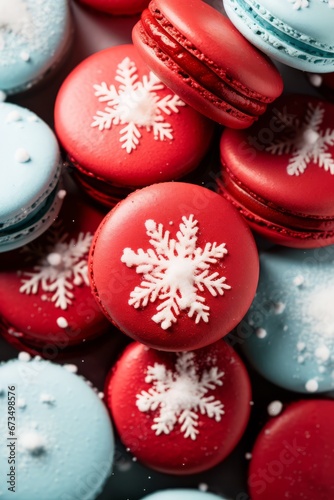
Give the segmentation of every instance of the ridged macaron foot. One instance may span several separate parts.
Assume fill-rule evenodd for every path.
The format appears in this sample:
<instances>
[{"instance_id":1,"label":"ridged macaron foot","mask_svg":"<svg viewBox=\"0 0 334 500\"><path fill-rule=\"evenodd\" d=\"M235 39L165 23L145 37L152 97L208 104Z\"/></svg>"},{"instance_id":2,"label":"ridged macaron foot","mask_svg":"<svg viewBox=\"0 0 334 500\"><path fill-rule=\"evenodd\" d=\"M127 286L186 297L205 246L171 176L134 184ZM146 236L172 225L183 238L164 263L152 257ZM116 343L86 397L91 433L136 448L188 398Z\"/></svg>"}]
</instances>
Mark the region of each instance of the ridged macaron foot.
<instances>
[{"instance_id":1,"label":"ridged macaron foot","mask_svg":"<svg viewBox=\"0 0 334 500\"><path fill-rule=\"evenodd\" d=\"M274 65L246 40L223 14L201 0L152 0L133 30L133 41L147 63L166 85L172 89L186 102L213 120L233 128L246 128L253 124L260 115L265 112L267 105L278 97L283 89L283 82Z\"/></svg>"},{"instance_id":2,"label":"ridged macaron foot","mask_svg":"<svg viewBox=\"0 0 334 500\"><path fill-rule=\"evenodd\" d=\"M1 147L0 178L0 253L20 247L30 242L46 231L56 218L62 203L62 198L59 194L62 161L58 144L55 135L45 122L29 110L13 104L5 103L0 103L0 125Z\"/></svg>"}]
</instances>

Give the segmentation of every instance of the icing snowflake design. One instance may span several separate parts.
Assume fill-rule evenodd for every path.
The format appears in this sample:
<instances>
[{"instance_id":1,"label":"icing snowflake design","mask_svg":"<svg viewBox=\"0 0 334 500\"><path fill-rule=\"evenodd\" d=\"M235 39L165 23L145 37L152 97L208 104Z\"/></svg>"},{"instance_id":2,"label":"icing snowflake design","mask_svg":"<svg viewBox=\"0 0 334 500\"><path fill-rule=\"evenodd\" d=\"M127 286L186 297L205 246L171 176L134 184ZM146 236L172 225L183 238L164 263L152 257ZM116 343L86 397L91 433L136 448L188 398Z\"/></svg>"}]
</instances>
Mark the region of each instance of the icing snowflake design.
<instances>
[{"instance_id":1,"label":"icing snowflake design","mask_svg":"<svg viewBox=\"0 0 334 500\"><path fill-rule=\"evenodd\" d=\"M78 238L72 238L68 241L68 234L60 232L58 228L50 234L49 245L45 248L37 248L36 244L25 247L24 251L36 255L40 256L38 263L34 267L32 272L24 272L19 291L26 294L38 294L39 288L51 295L51 302L53 302L55 307L65 310L72 304L74 297L73 290L75 286L89 285L87 259L89 250L93 237L91 233L79 233ZM47 295L41 298L47 301Z\"/></svg>"},{"instance_id":2,"label":"icing snowflake design","mask_svg":"<svg viewBox=\"0 0 334 500\"><path fill-rule=\"evenodd\" d=\"M162 98L155 92L164 89L164 85L153 72L143 76L142 81L138 81L137 67L127 56L118 66L115 79L119 84L118 90L114 85L108 85L104 81L99 85L94 85L95 95L100 102L106 103L105 111L97 111L91 126L98 127L100 131L111 129L113 125L126 125L120 129L120 140L123 149L130 153L137 148L141 137L140 129L145 128L147 132L153 131L155 140L173 139L173 131L170 123L165 122L163 114L168 115L179 112L179 107L186 105L178 96L169 94Z\"/></svg>"},{"instance_id":3,"label":"icing snowflake design","mask_svg":"<svg viewBox=\"0 0 334 500\"><path fill-rule=\"evenodd\" d=\"M226 277L220 277L218 272L209 273L209 267L227 254L226 244L206 243L204 249L197 247L198 222L191 214L188 218L183 216L175 239L170 238L170 231L164 231L163 225L151 220L145 222L146 233L153 248L146 251L140 248L136 252L129 248L124 249L121 261L129 267L136 267L136 273L144 275L140 286L136 286L130 294L129 304L135 308L146 307L149 302L154 302L158 299L162 301L156 308L157 312L151 319L160 325L162 329L167 329L175 323L181 310L188 309L188 317L195 318L196 325L201 320L209 322L209 306L205 304L205 299L197 293L206 290L213 296L221 295L231 287L225 283Z\"/></svg>"},{"instance_id":4,"label":"icing snowflake design","mask_svg":"<svg viewBox=\"0 0 334 500\"><path fill-rule=\"evenodd\" d=\"M22 0L0 0L0 51L5 47L4 34L11 32L19 36L23 36L25 38L30 38L31 33L31 19L27 9L26 2Z\"/></svg>"},{"instance_id":5,"label":"icing snowflake design","mask_svg":"<svg viewBox=\"0 0 334 500\"><path fill-rule=\"evenodd\" d=\"M223 385L221 378L225 375L214 366L198 375L195 364L195 355L192 351L185 353L178 353L174 371L167 369L165 365L157 363L147 368L145 382L153 385L146 391L142 391L137 397L136 405L140 412L153 412L159 410L158 415L154 417L152 428L156 435L169 434L177 424L181 425L180 429L185 438L195 439L199 433L198 426L199 414L206 415L218 422L224 414L224 405L212 395L206 396L209 391Z\"/></svg>"},{"instance_id":6,"label":"icing snowflake design","mask_svg":"<svg viewBox=\"0 0 334 500\"><path fill-rule=\"evenodd\" d=\"M303 8L308 8L310 4L310 0L288 0L292 5L293 3L293 8L296 10L305 9ZM321 0L321 2L328 4L329 9L330 8L334 8L334 0Z\"/></svg>"},{"instance_id":7,"label":"icing snowflake design","mask_svg":"<svg viewBox=\"0 0 334 500\"><path fill-rule=\"evenodd\" d=\"M296 117L287 113L286 107L282 112L276 111L276 121L285 128L282 136L267 147L266 150L273 154L279 155L292 153L287 169L287 174L297 176L304 173L309 163L316 163L320 167L334 175L334 157L328 150L328 146L334 146L334 130L327 129L325 132L320 131L323 120L325 111L321 104L314 105L308 102L308 104L303 123Z\"/></svg>"}]
</instances>

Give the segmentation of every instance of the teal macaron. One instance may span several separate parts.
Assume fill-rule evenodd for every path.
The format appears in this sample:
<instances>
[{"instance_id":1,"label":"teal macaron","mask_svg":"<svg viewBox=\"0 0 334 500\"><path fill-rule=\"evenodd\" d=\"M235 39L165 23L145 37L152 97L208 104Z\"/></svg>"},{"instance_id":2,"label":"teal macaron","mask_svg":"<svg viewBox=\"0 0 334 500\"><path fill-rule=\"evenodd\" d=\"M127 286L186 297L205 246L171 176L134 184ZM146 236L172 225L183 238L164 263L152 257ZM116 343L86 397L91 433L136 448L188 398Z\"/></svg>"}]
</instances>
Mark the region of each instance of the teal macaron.
<instances>
[{"instance_id":1,"label":"teal macaron","mask_svg":"<svg viewBox=\"0 0 334 500\"><path fill-rule=\"evenodd\" d=\"M100 493L106 480L111 473L114 449L113 431L107 410L97 394L84 379L75 374L73 365L62 366L37 358L31 359L27 353L20 353L19 358L0 364L0 469L3 479L0 489L0 500L43 500L94 500Z\"/></svg>"},{"instance_id":2,"label":"teal macaron","mask_svg":"<svg viewBox=\"0 0 334 500\"><path fill-rule=\"evenodd\" d=\"M22 246L36 238L41 234L52 224L60 209L64 193L60 186L61 164L62 164L59 146L53 132L38 116L26 109L13 104L5 103L0 103L0 153L1 157L0 166L0 253Z\"/></svg>"},{"instance_id":3,"label":"teal macaron","mask_svg":"<svg viewBox=\"0 0 334 500\"><path fill-rule=\"evenodd\" d=\"M239 339L244 353L255 369L267 379L275 384L292 391L306 394L326 392L334 389L334 245L312 250L299 250L276 247L260 255L260 277L256 296L240 330L242 338Z\"/></svg>"},{"instance_id":4,"label":"teal macaron","mask_svg":"<svg viewBox=\"0 0 334 500\"><path fill-rule=\"evenodd\" d=\"M306 71L322 73L334 71L334 0L223 0L225 9L228 16L237 29L254 45L269 56L289 66Z\"/></svg>"}]
</instances>

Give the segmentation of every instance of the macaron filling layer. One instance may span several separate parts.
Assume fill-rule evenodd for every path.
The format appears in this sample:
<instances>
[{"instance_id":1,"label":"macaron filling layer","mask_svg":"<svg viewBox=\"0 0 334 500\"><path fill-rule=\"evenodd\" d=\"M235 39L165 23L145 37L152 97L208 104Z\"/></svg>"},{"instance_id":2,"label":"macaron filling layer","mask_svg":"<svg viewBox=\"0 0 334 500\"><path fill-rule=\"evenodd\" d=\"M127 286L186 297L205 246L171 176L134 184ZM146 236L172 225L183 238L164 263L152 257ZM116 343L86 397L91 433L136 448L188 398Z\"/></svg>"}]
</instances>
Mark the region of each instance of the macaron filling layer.
<instances>
[{"instance_id":1,"label":"macaron filling layer","mask_svg":"<svg viewBox=\"0 0 334 500\"><path fill-rule=\"evenodd\" d=\"M233 205L237 207L244 217L257 224L286 232L292 232L296 237L312 239L326 237L333 234L334 230L334 217L318 217L314 215L295 213L290 212L282 207L278 207L273 203L263 199L250 190L239 181L231 172L228 168L224 167L224 181L218 183L221 192Z\"/></svg>"},{"instance_id":2,"label":"macaron filling layer","mask_svg":"<svg viewBox=\"0 0 334 500\"><path fill-rule=\"evenodd\" d=\"M196 47L192 46L185 38L163 15L160 10L155 8L152 1L149 10L144 11L141 18L141 33L147 44L154 49L160 59L169 58L178 69L178 73L191 86L195 86L205 97L232 115L243 117L247 119L261 115L266 109L266 104L273 100L263 96L240 85L229 77L225 71L215 66L213 62L204 58L202 54L197 53Z\"/></svg>"},{"instance_id":3,"label":"macaron filling layer","mask_svg":"<svg viewBox=\"0 0 334 500\"><path fill-rule=\"evenodd\" d=\"M329 46L321 43L313 38L299 32L292 27L279 20L262 6L252 0L226 0L226 4L247 26L251 30L260 36L265 36L266 43L269 43L275 50L290 53L292 49L298 51L297 57L302 59L308 56L321 59L320 63L331 63L334 59L334 45Z\"/></svg>"}]
</instances>

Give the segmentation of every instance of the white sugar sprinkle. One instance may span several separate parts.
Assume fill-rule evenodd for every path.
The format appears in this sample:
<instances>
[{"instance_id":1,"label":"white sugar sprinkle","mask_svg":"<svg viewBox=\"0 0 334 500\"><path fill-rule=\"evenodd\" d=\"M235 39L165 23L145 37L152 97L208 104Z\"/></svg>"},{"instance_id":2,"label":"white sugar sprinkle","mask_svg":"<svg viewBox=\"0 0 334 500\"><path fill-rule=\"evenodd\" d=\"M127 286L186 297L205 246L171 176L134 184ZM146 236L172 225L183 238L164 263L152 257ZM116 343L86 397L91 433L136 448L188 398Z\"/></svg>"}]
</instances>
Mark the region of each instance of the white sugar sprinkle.
<instances>
[{"instance_id":1,"label":"white sugar sprinkle","mask_svg":"<svg viewBox=\"0 0 334 500\"><path fill-rule=\"evenodd\" d=\"M306 143L310 145L311 145L315 144L318 140L320 136L319 133L314 130L310 128L307 128L303 133L303 138Z\"/></svg>"},{"instance_id":2,"label":"white sugar sprinkle","mask_svg":"<svg viewBox=\"0 0 334 500\"><path fill-rule=\"evenodd\" d=\"M57 195L59 199L64 199L67 193L66 190L62 189L58 191Z\"/></svg>"},{"instance_id":3,"label":"white sugar sprinkle","mask_svg":"<svg viewBox=\"0 0 334 500\"><path fill-rule=\"evenodd\" d=\"M208 485L205 483L201 483L198 485L198 489L203 492L207 492L208 490Z\"/></svg>"},{"instance_id":4,"label":"white sugar sprinkle","mask_svg":"<svg viewBox=\"0 0 334 500\"><path fill-rule=\"evenodd\" d=\"M53 405L55 402L55 398L49 394L43 393L40 396L40 402L45 403L43 404Z\"/></svg>"},{"instance_id":5,"label":"white sugar sprinkle","mask_svg":"<svg viewBox=\"0 0 334 500\"><path fill-rule=\"evenodd\" d=\"M24 362L29 362L31 359L31 357L29 353L25 352L20 352L18 356L19 361Z\"/></svg>"},{"instance_id":6,"label":"white sugar sprinkle","mask_svg":"<svg viewBox=\"0 0 334 500\"><path fill-rule=\"evenodd\" d=\"M46 259L47 259L48 263L52 266L58 266L62 261L62 257L59 253L53 252L49 254Z\"/></svg>"},{"instance_id":7,"label":"white sugar sprinkle","mask_svg":"<svg viewBox=\"0 0 334 500\"><path fill-rule=\"evenodd\" d=\"M306 382L305 387L308 393L313 393L317 391L319 386L317 381L315 379L311 379Z\"/></svg>"},{"instance_id":8,"label":"white sugar sprinkle","mask_svg":"<svg viewBox=\"0 0 334 500\"><path fill-rule=\"evenodd\" d=\"M22 120L22 117L20 113L16 110L9 112L6 117L5 121L7 122L5 123L9 123L16 122Z\"/></svg>"},{"instance_id":9,"label":"white sugar sprinkle","mask_svg":"<svg viewBox=\"0 0 334 500\"><path fill-rule=\"evenodd\" d=\"M98 395L98 397L102 400L104 397L104 393L103 392L99 392Z\"/></svg>"},{"instance_id":10,"label":"white sugar sprinkle","mask_svg":"<svg viewBox=\"0 0 334 500\"><path fill-rule=\"evenodd\" d=\"M29 154L26 149L22 148L18 148L16 151L14 156L16 161L20 163L25 163L29 161L31 159Z\"/></svg>"},{"instance_id":11,"label":"white sugar sprinkle","mask_svg":"<svg viewBox=\"0 0 334 500\"><path fill-rule=\"evenodd\" d=\"M28 120L30 122L38 122L39 120L38 116L34 114L30 114L32 115L29 115Z\"/></svg>"},{"instance_id":12,"label":"white sugar sprinkle","mask_svg":"<svg viewBox=\"0 0 334 500\"><path fill-rule=\"evenodd\" d=\"M34 455L40 454L41 453L45 450L46 444L45 439L38 433L34 431L30 431L26 433L25 433L20 436L19 440L23 448L27 451Z\"/></svg>"},{"instance_id":13,"label":"white sugar sprinkle","mask_svg":"<svg viewBox=\"0 0 334 500\"><path fill-rule=\"evenodd\" d=\"M302 352L304 349L305 351L306 345L304 342L298 342L296 348L297 346L297 350L300 352Z\"/></svg>"},{"instance_id":14,"label":"white sugar sprinkle","mask_svg":"<svg viewBox=\"0 0 334 500\"><path fill-rule=\"evenodd\" d=\"M76 365L72 364L66 364L65 366L64 364L64 369L66 369L68 371L72 373L77 373L78 369L78 367Z\"/></svg>"},{"instance_id":15,"label":"white sugar sprinkle","mask_svg":"<svg viewBox=\"0 0 334 500\"><path fill-rule=\"evenodd\" d=\"M325 362L330 358L330 351L327 346L323 345L321 346L319 346L315 351L315 355L320 361Z\"/></svg>"},{"instance_id":16,"label":"white sugar sprinkle","mask_svg":"<svg viewBox=\"0 0 334 500\"><path fill-rule=\"evenodd\" d=\"M21 398L18 398L17 403L17 407L20 409L25 409L27 405L25 399Z\"/></svg>"},{"instance_id":17,"label":"white sugar sprinkle","mask_svg":"<svg viewBox=\"0 0 334 500\"><path fill-rule=\"evenodd\" d=\"M256 336L260 339L264 339L267 335L267 331L263 328L257 328L255 334L256 332Z\"/></svg>"},{"instance_id":18,"label":"white sugar sprinkle","mask_svg":"<svg viewBox=\"0 0 334 500\"><path fill-rule=\"evenodd\" d=\"M312 74L308 76L311 84L316 87L320 87L322 85L323 77L322 79L321 75L316 74Z\"/></svg>"},{"instance_id":19,"label":"white sugar sprinkle","mask_svg":"<svg viewBox=\"0 0 334 500\"><path fill-rule=\"evenodd\" d=\"M63 328L63 329L68 327L68 323L66 319L67 318L65 318L61 316L62 317L58 317L56 321L59 328Z\"/></svg>"},{"instance_id":20,"label":"white sugar sprinkle","mask_svg":"<svg viewBox=\"0 0 334 500\"><path fill-rule=\"evenodd\" d=\"M30 54L26 51L21 51L20 56L21 59L26 62L29 62L30 58Z\"/></svg>"},{"instance_id":21,"label":"white sugar sprinkle","mask_svg":"<svg viewBox=\"0 0 334 500\"><path fill-rule=\"evenodd\" d=\"M251 460L252 458L252 453L248 452L245 454L246 461L247 460Z\"/></svg>"},{"instance_id":22,"label":"white sugar sprinkle","mask_svg":"<svg viewBox=\"0 0 334 500\"><path fill-rule=\"evenodd\" d=\"M280 414L283 408L283 404L281 401L275 400L270 403L267 408L267 411L270 416L274 417Z\"/></svg>"},{"instance_id":23,"label":"white sugar sprinkle","mask_svg":"<svg viewBox=\"0 0 334 500\"><path fill-rule=\"evenodd\" d=\"M303 282L305 281L303 276L301 275L299 275L297 276L293 279L293 283L294 285L299 287L300 286L305 283Z\"/></svg>"},{"instance_id":24,"label":"white sugar sprinkle","mask_svg":"<svg viewBox=\"0 0 334 500\"><path fill-rule=\"evenodd\" d=\"M282 314L285 309L286 305L282 302L276 302L274 306L274 310L275 314Z\"/></svg>"},{"instance_id":25,"label":"white sugar sprinkle","mask_svg":"<svg viewBox=\"0 0 334 500\"><path fill-rule=\"evenodd\" d=\"M7 96L7 94L2 90L0 90L0 102L4 102L6 100Z\"/></svg>"}]
</instances>

